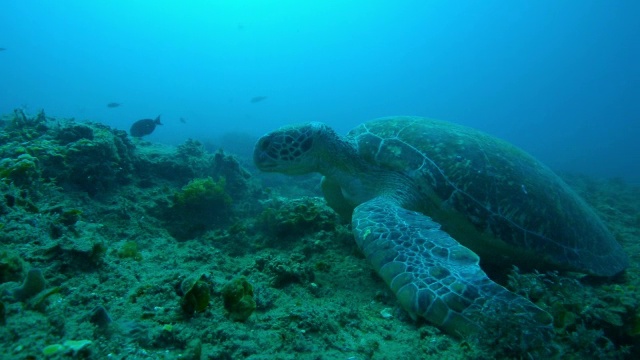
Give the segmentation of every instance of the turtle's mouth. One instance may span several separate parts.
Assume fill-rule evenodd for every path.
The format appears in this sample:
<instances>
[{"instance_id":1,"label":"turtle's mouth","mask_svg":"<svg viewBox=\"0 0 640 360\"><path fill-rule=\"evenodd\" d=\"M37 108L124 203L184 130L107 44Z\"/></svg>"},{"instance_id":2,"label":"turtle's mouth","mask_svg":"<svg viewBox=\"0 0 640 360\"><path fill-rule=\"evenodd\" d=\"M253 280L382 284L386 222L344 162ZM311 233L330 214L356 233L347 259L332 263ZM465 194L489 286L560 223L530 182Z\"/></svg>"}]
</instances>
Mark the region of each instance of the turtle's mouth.
<instances>
[{"instance_id":1,"label":"turtle's mouth","mask_svg":"<svg viewBox=\"0 0 640 360\"><path fill-rule=\"evenodd\" d=\"M277 171L278 164L273 158L266 150L262 149L260 141L256 146L253 157L254 163L258 168L259 170L264 171Z\"/></svg>"}]
</instances>

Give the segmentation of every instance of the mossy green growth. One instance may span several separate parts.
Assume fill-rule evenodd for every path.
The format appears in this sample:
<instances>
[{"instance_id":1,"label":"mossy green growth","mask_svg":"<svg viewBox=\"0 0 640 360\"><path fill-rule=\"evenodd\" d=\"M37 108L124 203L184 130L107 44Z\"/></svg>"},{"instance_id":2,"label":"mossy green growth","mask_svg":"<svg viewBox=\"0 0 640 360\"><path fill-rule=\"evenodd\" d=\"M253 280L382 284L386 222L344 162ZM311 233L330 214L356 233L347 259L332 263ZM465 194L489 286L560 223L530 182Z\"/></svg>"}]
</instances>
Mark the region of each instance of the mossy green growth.
<instances>
[{"instance_id":1,"label":"mossy green growth","mask_svg":"<svg viewBox=\"0 0 640 360\"><path fill-rule=\"evenodd\" d=\"M40 178L40 173L37 164L37 159L29 154L23 154L14 159L6 158L0 161L0 179L2 179L6 182L12 182L19 186L29 185Z\"/></svg>"},{"instance_id":2,"label":"mossy green growth","mask_svg":"<svg viewBox=\"0 0 640 360\"><path fill-rule=\"evenodd\" d=\"M61 344L54 344L46 346L43 350L43 355L47 356L47 357L56 355L57 354L65 353L65 355L69 355L70 357L74 357L78 356L79 352L84 350L88 346L92 344L92 340L68 340Z\"/></svg>"},{"instance_id":3,"label":"mossy green growth","mask_svg":"<svg viewBox=\"0 0 640 360\"><path fill-rule=\"evenodd\" d=\"M567 310L565 304L552 304L553 323L555 328L565 330L569 328L572 329L579 320L578 316L574 312Z\"/></svg>"},{"instance_id":4,"label":"mossy green growth","mask_svg":"<svg viewBox=\"0 0 640 360\"><path fill-rule=\"evenodd\" d=\"M117 255L122 258L131 258L137 261L141 261L142 260L142 256L139 251L138 248L138 244L134 241L128 241L123 244L121 248L118 252Z\"/></svg>"},{"instance_id":5,"label":"mossy green growth","mask_svg":"<svg viewBox=\"0 0 640 360\"><path fill-rule=\"evenodd\" d=\"M48 356L52 356L66 350L66 347L61 344L53 344L47 346L43 348L43 355Z\"/></svg>"},{"instance_id":6,"label":"mossy green growth","mask_svg":"<svg viewBox=\"0 0 640 360\"><path fill-rule=\"evenodd\" d=\"M6 251L2 250L4 251L0 251L0 284L11 281L16 281L20 280L23 276L24 268L24 262L17 254Z\"/></svg>"},{"instance_id":7,"label":"mossy green growth","mask_svg":"<svg viewBox=\"0 0 640 360\"><path fill-rule=\"evenodd\" d=\"M225 308L229 313L229 317L233 320L242 322L247 320L256 308L256 303L253 297L254 296L253 287L244 276L240 276L226 283L222 289L222 294Z\"/></svg>"},{"instance_id":8,"label":"mossy green growth","mask_svg":"<svg viewBox=\"0 0 640 360\"><path fill-rule=\"evenodd\" d=\"M72 226L73 225L79 220L82 213L82 211L78 209L70 209L62 212L59 217L58 220L61 224L68 226Z\"/></svg>"},{"instance_id":9,"label":"mossy green growth","mask_svg":"<svg viewBox=\"0 0 640 360\"><path fill-rule=\"evenodd\" d=\"M182 309L189 315L198 312L204 311L210 302L210 286L205 275L199 275L199 276L187 278L181 284L181 290L183 294L181 305Z\"/></svg>"},{"instance_id":10,"label":"mossy green growth","mask_svg":"<svg viewBox=\"0 0 640 360\"><path fill-rule=\"evenodd\" d=\"M66 348L71 350L74 355L78 353L80 351L84 349L93 342L91 340L66 340L63 344Z\"/></svg>"},{"instance_id":11,"label":"mossy green growth","mask_svg":"<svg viewBox=\"0 0 640 360\"><path fill-rule=\"evenodd\" d=\"M278 239L287 238L298 238L303 235L321 230L333 230L339 224L339 220L333 211L328 208L321 202L314 198L301 198L288 200L274 206L266 208L257 218L257 226L266 233Z\"/></svg>"},{"instance_id":12,"label":"mossy green growth","mask_svg":"<svg viewBox=\"0 0 640 360\"><path fill-rule=\"evenodd\" d=\"M104 257L105 253L106 255L107 249L103 242L97 242L92 245L92 248L89 256L89 258L93 264L97 264L103 261ZM140 257L141 259L141 254Z\"/></svg>"},{"instance_id":13,"label":"mossy green growth","mask_svg":"<svg viewBox=\"0 0 640 360\"><path fill-rule=\"evenodd\" d=\"M51 288L42 291L26 302L26 308L31 309L42 312L46 309L47 304L50 297L61 292L62 287L59 286Z\"/></svg>"},{"instance_id":14,"label":"mossy green growth","mask_svg":"<svg viewBox=\"0 0 640 360\"><path fill-rule=\"evenodd\" d=\"M636 313L632 318L626 330L627 335L634 337L640 337L640 313Z\"/></svg>"},{"instance_id":15,"label":"mossy green growth","mask_svg":"<svg viewBox=\"0 0 640 360\"><path fill-rule=\"evenodd\" d=\"M3 302L1 300L0 303L0 325L5 325L6 323L6 308Z\"/></svg>"},{"instance_id":16,"label":"mossy green growth","mask_svg":"<svg viewBox=\"0 0 640 360\"><path fill-rule=\"evenodd\" d=\"M192 180L179 191L174 194L174 205L190 212L195 212L215 206L225 208L230 207L232 202L230 195L225 191L226 183L225 177L220 177L218 181L214 181L210 176L206 178L197 178Z\"/></svg>"},{"instance_id":17,"label":"mossy green growth","mask_svg":"<svg viewBox=\"0 0 640 360\"><path fill-rule=\"evenodd\" d=\"M226 181L224 177L220 177L218 181L214 181L211 177L194 179L173 195L173 206L167 209L167 227L170 233L178 239L186 239L193 238L208 230L224 227L231 222L232 210L232 199L226 190Z\"/></svg>"}]
</instances>

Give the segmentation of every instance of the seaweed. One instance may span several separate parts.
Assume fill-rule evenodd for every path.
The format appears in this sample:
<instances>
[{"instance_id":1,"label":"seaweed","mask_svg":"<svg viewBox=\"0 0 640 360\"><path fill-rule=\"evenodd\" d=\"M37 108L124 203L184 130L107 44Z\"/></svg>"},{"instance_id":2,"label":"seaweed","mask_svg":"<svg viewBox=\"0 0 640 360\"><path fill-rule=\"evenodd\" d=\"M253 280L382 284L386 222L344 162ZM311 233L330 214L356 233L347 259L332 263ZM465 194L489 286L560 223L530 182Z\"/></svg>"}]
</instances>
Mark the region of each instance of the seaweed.
<instances>
[{"instance_id":1,"label":"seaweed","mask_svg":"<svg viewBox=\"0 0 640 360\"><path fill-rule=\"evenodd\" d=\"M222 289L222 294L225 308L228 312L230 318L235 321L243 322L247 320L256 308L256 303L254 297L253 285L249 283L243 275L239 277L235 278L225 284Z\"/></svg>"},{"instance_id":2,"label":"seaweed","mask_svg":"<svg viewBox=\"0 0 640 360\"><path fill-rule=\"evenodd\" d=\"M169 232L175 237L182 240L195 237L206 231L223 227L231 222L232 212L232 199L226 190L226 179L222 177L215 181L210 177L193 179L179 191L175 192L173 196L173 205L165 211L165 216L168 221L167 223Z\"/></svg>"},{"instance_id":3,"label":"seaweed","mask_svg":"<svg viewBox=\"0 0 640 360\"><path fill-rule=\"evenodd\" d=\"M195 313L202 312L206 309L210 302L211 297L210 290L210 285L205 275L202 274L197 276L187 278L182 282L180 287L183 295L181 301L181 307L187 315L191 315Z\"/></svg>"},{"instance_id":4,"label":"seaweed","mask_svg":"<svg viewBox=\"0 0 640 360\"><path fill-rule=\"evenodd\" d=\"M66 226L71 226L75 225L76 222L80 220L80 217L82 213L82 210L78 209L70 209L63 211L58 219L58 221L62 224Z\"/></svg>"},{"instance_id":5,"label":"seaweed","mask_svg":"<svg viewBox=\"0 0 640 360\"><path fill-rule=\"evenodd\" d=\"M24 270L24 262L20 256L13 252L2 250L0 253L0 284L5 283L11 281L17 281L22 278Z\"/></svg>"},{"instance_id":6,"label":"seaweed","mask_svg":"<svg viewBox=\"0 0 640 360\"><path fill-rule=\"evenodd\" d=\"M128 258L132 259L136 261L141 261L143 258L141 254L138 249L138 244L134 241L126 241L121 247L117 254L121 258ZM98 247L98 252L101 249Z\"/></svg>"}]
</instances>

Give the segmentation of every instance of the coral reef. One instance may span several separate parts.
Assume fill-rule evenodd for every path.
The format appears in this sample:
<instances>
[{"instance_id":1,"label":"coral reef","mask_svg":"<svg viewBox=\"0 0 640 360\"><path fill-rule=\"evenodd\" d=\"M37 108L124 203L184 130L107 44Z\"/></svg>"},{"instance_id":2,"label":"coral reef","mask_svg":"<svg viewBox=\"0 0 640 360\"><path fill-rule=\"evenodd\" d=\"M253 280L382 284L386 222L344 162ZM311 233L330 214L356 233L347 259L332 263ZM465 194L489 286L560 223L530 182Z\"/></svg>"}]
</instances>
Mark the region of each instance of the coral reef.
<instances>
[{"instance_id":1,"label":"coral reef","mask_svg":"<svg viewBox=\"0 0 640 360\"><path fill-rule=\"evenodd\" d=\"M312 234L321 231L331 231L335 229L340 221L339 217L325 204L323 199L306 197L297 199L274 199L267 203L265 208L257 218L256 225L256 229L275 239L280 244L284 241L300 238L305 235Z\"/></svg>"},{"instance_id":2,"label":"coral reef","mask_svg":"<svg viewBox=\"0 0 640 360\"><path fill-rule=\"evenodd\" d=\"M35 118L30 118L19 110L10 125L5 130L6 145L0 148L0 154L3 159L0 163L0 178L21 187L39 188L38 183L55 183L61 186L77 188L92 196L110 191L127 182L133 168L133 145L123 131L115 130L99 124L84 125L78 124L72 119L54 123L41 112Z\"/></svg>"},{"instance_id":3,"label":"coral reef","mask_svg":"<svg viewBox=\"0 0 640 360\"><path fill-rule=\"evenodd\" d=\"M18 111L0 118L0 339L0 354L7 358L143 358L304 359L331 358L452 358L637 358L640 348L640 188L617 180L602 180L566 174L567 180L602 216L631 257L632 265L622 277L599 280L573 273L525 273L515 269L493 269L504 286L530 299L553 315L555 335L543 344L528 344L507 334L492 342L455 339L422 322L415 323L398 306L394 296L372 270L355 245L349 224L344 224L319 195L317 175L293 179L249 173L241 164L249 162L221 150L209 153L199 141L191 140L177 147L129 139L125 132L98 124Z\"/></svg>"}]
</instances>

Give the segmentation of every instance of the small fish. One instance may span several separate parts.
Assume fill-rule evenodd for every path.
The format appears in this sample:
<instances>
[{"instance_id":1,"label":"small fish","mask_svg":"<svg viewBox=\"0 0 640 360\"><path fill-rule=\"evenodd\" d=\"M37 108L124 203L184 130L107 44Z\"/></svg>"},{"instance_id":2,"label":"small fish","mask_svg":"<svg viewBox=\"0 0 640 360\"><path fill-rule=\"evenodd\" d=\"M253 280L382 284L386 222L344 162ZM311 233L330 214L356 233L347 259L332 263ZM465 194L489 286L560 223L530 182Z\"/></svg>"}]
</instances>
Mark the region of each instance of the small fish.
<instances>
[{"instance_id":1,"label":"small fish","mask_svg":"<svg viewBox=\"0 0 640 360\"><path fill-rule=\"evenodd\" d=\"M121 104L116 102L111 102L107 104L107 107L110 108L115 108L121 106Z\"/></svg>"},{"instance_id":2,"label":"small fish","mask_svg":"<svg viewBox=\"0 0 640 360\"><path fill-rule=\"evenodd\" d=\"M0 51L4 51L8 49L5 48L0 48Z\"/></svg>"},{"instance_id":3,"label":"small fish","mask_svg":"<svg viewBox=\"0 0 640 360\"><path fill-rule=\"evenodd\" d=\"M182 117L180 117L179 121L184 124L186 124L186 120Z\"/></svg>"},{"instance_id":4,"label":"small fish","mask_svg":"<svg viewBox=\"0 0 640 360\"><path fill-rule=\"evenodd\" d=\"M164 125L160 121L160 114L155 120L149 119L145 119L139 120L132 124L130 131L131 136L140 138L147 135L151 134L155 129L157 125Z\"/></svg>"},{"instance_id":5,"label":"small fish","mask_svg":"<svg viewBox=\"0 0 640 360\"><path fill-rule=\"evenodd\" d=\"M266 97L268 96L256 96L252 98L251 98L250 102L253 103L257 103L262 101L268 98Z\"/></svg>"}]
</instances>

